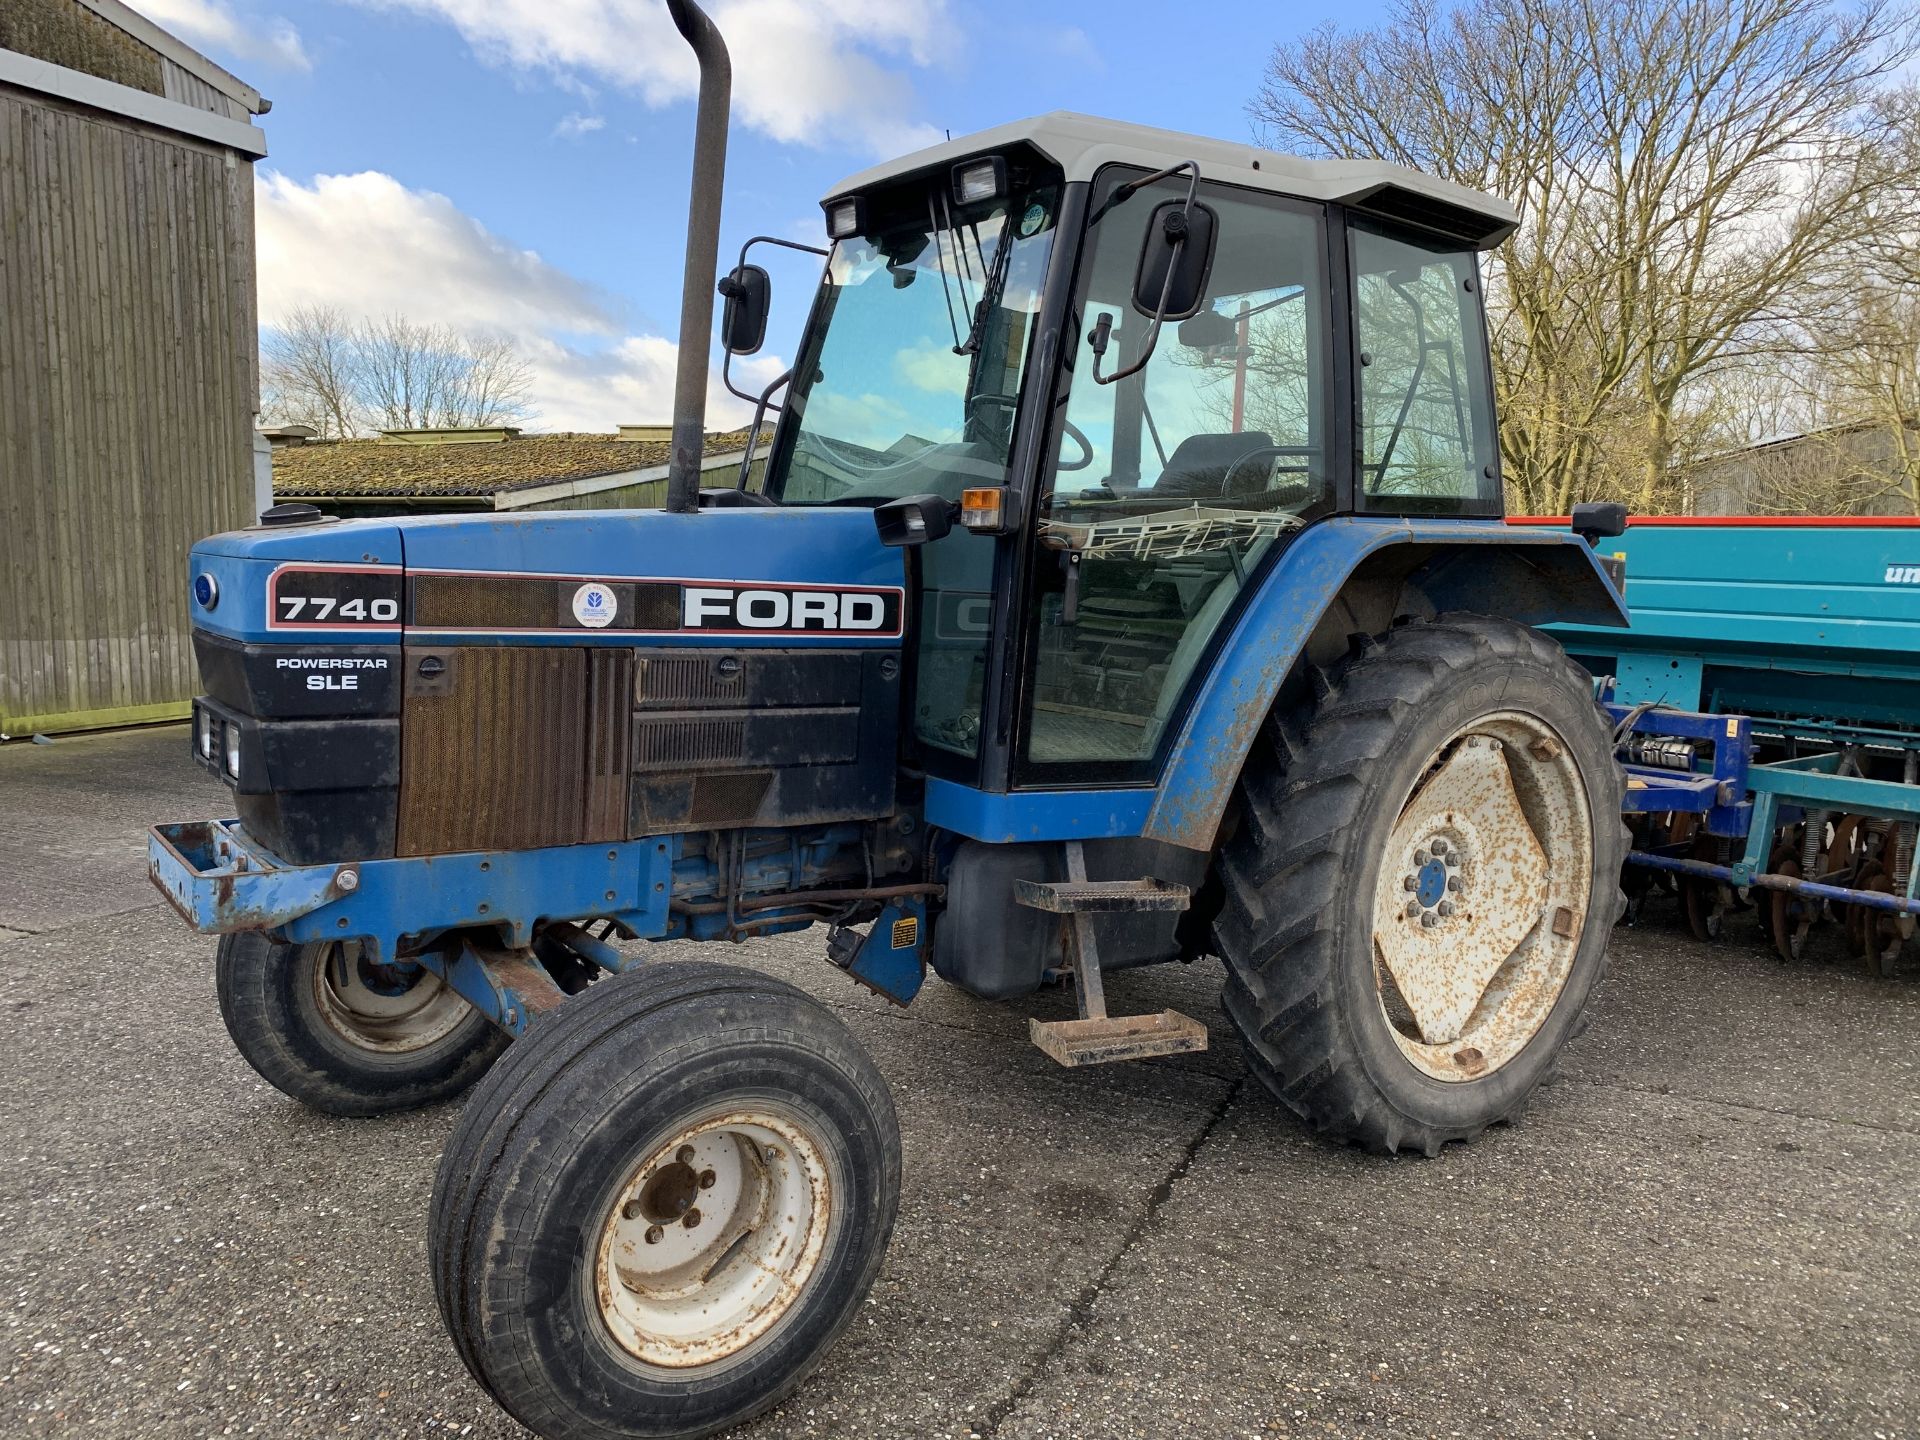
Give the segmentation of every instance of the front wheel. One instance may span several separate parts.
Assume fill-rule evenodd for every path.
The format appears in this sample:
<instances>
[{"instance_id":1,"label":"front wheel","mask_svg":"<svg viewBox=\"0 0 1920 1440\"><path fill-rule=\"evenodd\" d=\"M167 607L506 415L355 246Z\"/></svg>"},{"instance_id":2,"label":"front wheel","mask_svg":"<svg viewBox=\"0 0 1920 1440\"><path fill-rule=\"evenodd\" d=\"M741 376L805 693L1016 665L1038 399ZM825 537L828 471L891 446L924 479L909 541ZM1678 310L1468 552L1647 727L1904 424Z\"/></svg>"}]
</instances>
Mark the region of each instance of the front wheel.
<instances>
[{"instance_id":1,"label":"front wheel","mask_svg":"<svg viewBox=\"0 0 1920 1440\"><path fill-rule=\"evenodd\" d=\"M1322 1130L1376 1150L1427 1152L1515 1116L1575 1032L1604 965L1607 936L1625 904L1617 882L1625 855L1620 773L1587 677L1537 631L1493 617L1458 614L1401 625L1340 664L1311 712L1273 718L1242 773L1240 827L1218 860L1226 901L1214 933L1229 972L1225 1007L1242 1035L1252 1068L1281 1101Z\"/></svg>"},{"instance_id":2,"label":"front wheel","mask_svg":"<svg viewBox=\"0 0 1920 1440\"><path fill-rule=\"evenodd\" d=\"M340 1116L370 1116L412 1109L450 1099L473 1085L506 1047L509 1039L432 971L417 965L375 963L355 941L289 946L250 931L222 937L216 957L216 986L222 1017L238 1051L259 1074L284 1093L316 1110Z\"/></svg>"},{"instance_id":3,"label":"front wheel","mask_svg":"<svg viewBox=\"0 0 1920 1440\"><path fill-rule=\"evenodd\" d=\"M546 1440L652 1440L712 1434L777 1404L806 1378L849 1322L878 1272L897 1209L901 1158L897 1125L885 1083L859 1043L825 1007L798 991L736 966L666 962L604 980L528 1033L471 1099L443 1156L434 1195L430 1263L446 1326L470 1372L506 1410Z\"/></svg>"}]
</instances>

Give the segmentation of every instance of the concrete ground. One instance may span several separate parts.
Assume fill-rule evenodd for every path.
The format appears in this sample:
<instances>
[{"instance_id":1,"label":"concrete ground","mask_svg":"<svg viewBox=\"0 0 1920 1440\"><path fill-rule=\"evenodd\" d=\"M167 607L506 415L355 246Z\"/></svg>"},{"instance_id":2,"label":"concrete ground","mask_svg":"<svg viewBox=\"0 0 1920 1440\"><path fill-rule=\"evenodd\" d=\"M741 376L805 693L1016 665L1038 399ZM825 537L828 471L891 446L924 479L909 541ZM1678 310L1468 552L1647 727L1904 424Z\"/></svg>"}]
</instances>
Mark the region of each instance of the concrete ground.
<instances>
[{"instance_id":1,"label":"concrete ground","mask_svg":"<svg viewBox=\"0 0 1920 1440\"><path fill-rule=\"evenodd\" d=\"M812 1382L749 1432L756 1436L1910 1436L1920 1432L1920 1060L1920 976L1870 980L1826 942L1811 963L1782 966L1742 919L1716 949L1694 944L1663 901L1640 931L1621 933L1595 1022L1523 1123L1431 1161L1372 1159L1315 1141L1252 1084L1215 1007L1216 971L1161 969L1110 980L1116 1010L1176 1006L1213 1024L1215 1047L1202 1057L1063 1072L1025 1042L1026 1008L984 1005L934 981L909 1012L887 1007L821 963L817 934L764 941L732 953L819 993L844 1015L892 1082L905 1134L905 1197L886 1269L864 1313ZM522 1436L471 1384L442 1333L424 1262L424 1210L452 1110L352 1123L307 1114L257 1079L229 1046L214 1003L210 942L189 935L143 880L143 826L220 810L222 793L190 767L179 728L0 749L0 1361L0 1434L31 1436Z\"/></svg>"}]
</instances>

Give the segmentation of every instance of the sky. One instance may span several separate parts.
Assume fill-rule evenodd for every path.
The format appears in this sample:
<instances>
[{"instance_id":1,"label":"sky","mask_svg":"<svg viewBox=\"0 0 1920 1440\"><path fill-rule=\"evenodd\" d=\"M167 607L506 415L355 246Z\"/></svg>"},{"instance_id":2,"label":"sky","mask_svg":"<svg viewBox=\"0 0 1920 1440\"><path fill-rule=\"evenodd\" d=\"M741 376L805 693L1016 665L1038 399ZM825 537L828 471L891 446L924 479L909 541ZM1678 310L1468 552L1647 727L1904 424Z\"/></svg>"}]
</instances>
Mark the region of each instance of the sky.
<instances>
[{"instance_id":1,"label":"sky","mask_svg":"<svg viewBox=\"0 0 1920 1440\"><path fill-rule=\"evenodd\" d=\"M328 303L355 315L395 314L513 338L533 366L534 429L598 430L670 419L697 68L658 0L131 0L131 4L259 89L274 105L260 120L270 152L256 169L261 324L269 327L299 304ZM1235 0L1040 4L995 0L710 0L734 61L732 124L721 248L723 264L751 234L825 242L818 200L844 175L927 144L1049 109L1072 109L1233 140L1251 137L1247 108L1273 46L1328 19L1358 25L1378 16L1385 0L1304 0L1288 8ZM775 301L766 350L735 372L764 383L792 356L819 264L801 256L771 260ZM743 422L748 409L716 390L709 426Z\"/></svg>"}]
</instances>

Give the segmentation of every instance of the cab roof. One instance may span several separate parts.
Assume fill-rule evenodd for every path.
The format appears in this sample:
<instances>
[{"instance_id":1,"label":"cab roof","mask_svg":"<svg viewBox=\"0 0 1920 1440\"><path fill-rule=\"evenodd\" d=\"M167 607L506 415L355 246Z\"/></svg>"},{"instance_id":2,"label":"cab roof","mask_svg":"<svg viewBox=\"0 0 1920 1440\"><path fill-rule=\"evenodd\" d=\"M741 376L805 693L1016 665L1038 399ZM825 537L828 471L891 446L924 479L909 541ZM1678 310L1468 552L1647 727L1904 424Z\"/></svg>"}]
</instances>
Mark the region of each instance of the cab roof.
<instances>
[{"instance_id":1,"label":"cab roof","mask_svg":"<svg viewBox=\"0 0 1920 1440\"><path fill-rule=\"evenodd\" d=\"M977 132L894 159L847 177L828 192L827 200L865 191L926 171L1020 144L1028 144L1061 167L1068 182L1091 180L1104 165L1121 164L1161 169L1187 159L1197 162L1203 178L1314 201L1340 203L1480 249L1495 247L1518 227L1518 213L1507 200L1382 160L1306 159L1229 142L1058 110Z\"/></svg>"}]
</instances>

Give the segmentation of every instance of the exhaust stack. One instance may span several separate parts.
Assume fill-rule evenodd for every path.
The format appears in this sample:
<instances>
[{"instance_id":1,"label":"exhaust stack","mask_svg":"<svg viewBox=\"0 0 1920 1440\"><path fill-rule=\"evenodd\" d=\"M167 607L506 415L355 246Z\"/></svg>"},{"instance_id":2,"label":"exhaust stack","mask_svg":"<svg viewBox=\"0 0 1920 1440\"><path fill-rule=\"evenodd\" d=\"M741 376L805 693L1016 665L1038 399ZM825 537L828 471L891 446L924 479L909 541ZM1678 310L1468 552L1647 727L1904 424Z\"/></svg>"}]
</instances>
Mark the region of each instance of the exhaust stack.
<instances>
[{"instance_id":1,"label":"exhaust stack","mask_svg":"<svg viewBox=\"0 0 1920 1440\"><path fill-rule=\"evenodd\" d=\"M716 25L692 0L665 0L673 21L699 60L700 72L673 410L673 432L665 509L682 514L697 510L704 445L705 402L727 139L731 74L729 54Z\"/></svg>"}]
</instances>

